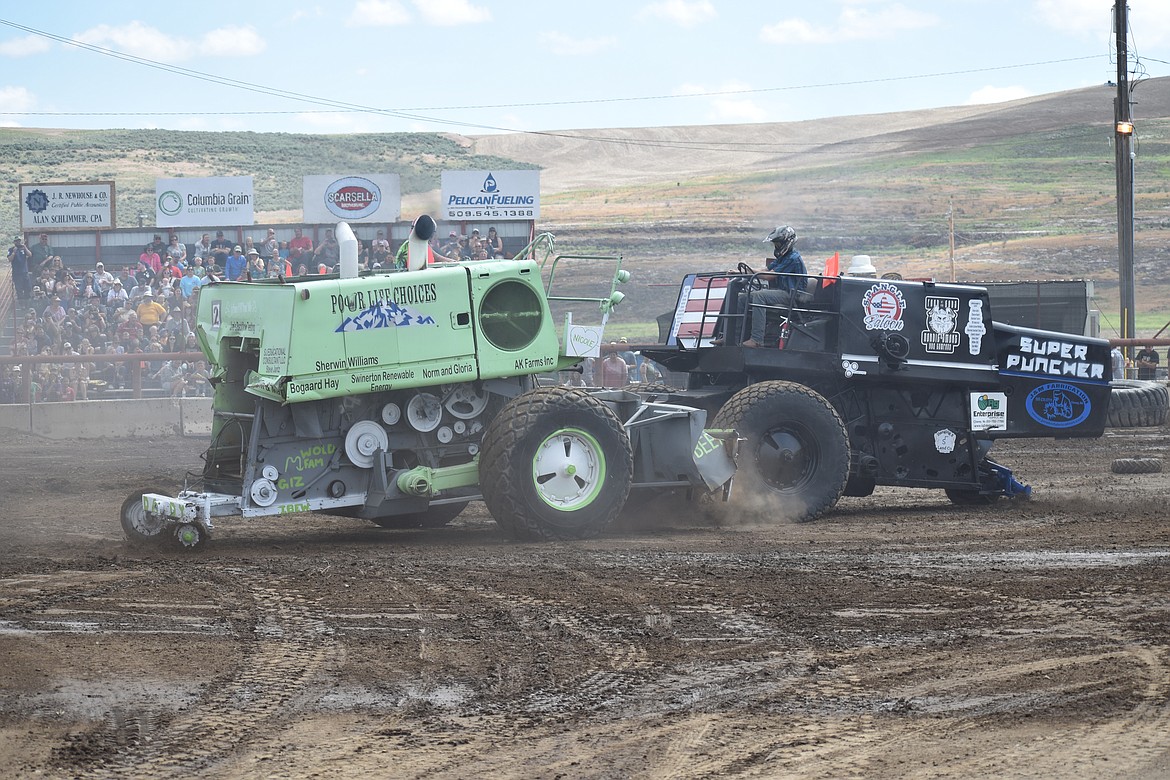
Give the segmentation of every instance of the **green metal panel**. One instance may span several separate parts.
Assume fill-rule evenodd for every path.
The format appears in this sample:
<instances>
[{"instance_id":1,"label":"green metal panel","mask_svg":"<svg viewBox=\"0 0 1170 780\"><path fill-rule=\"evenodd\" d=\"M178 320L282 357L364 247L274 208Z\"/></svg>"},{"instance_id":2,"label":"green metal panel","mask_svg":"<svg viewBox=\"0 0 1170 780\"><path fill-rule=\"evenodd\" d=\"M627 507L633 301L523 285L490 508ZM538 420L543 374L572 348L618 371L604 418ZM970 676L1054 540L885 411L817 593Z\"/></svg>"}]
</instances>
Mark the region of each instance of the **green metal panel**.
<instances>
[{"instance_id":1,"label":"green metal panel","mask_svg":"<svg viewBox=\"0 0 1170 780\"><path fill-rule=\"evenodd\" d=\"M530 261L499 261L490 263L435 267L418 271L370 275L349 279L300 279L288 282L222 283L207 286L201 294L199 325L218 364L223 362L223 341L229 339L230 348L258 352L258 369L247 381L252 393L293 402L535 373L556 368L559 345L536 264Z\"/></svg>"},{"instance_id":2,"label":"green metal panel","mask_svg":"<svg viewBox=\"0 0 1170 780\"><path fill-rule=\"evenodd\" d=\"M478 264L470 267L472 297L476 304L475 323L477 330L480 372L483 379L533 374L556 369L560 347L538 267L532 261L507 261Z\"/></svg>"}]
</instances>

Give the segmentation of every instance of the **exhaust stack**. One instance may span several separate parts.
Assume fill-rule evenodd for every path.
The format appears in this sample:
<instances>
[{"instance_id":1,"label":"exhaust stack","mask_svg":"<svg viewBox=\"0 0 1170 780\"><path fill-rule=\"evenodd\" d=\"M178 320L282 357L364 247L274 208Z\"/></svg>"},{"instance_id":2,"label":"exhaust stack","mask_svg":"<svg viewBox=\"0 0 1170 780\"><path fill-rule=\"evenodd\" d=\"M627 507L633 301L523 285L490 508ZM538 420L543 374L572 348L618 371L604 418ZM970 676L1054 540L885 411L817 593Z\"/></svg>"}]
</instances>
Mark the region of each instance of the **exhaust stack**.
<instances>
[{"instance_id":1,"label":"exhaust stack","mask_svg":"<svg viewBox=\"0 0 1170 780\"><path fill-rule=\"evenodd\" d=\"M335 229L335 234L339 244L339 270L341 279L354 278L358 277L358 241L351 227L345 222L338 222Z\"/></svg>"},{"instance_id":2,"label":"exhaust stack","mask_svg":"<svg viewBox=\"0 0 1170 780\"><path fill-rule=\"evenodd\" d=\"M408 242L407 270L419 270L427 267L428 256L428 243L437 230L437 224L429 215L423 214L416 218L412 226Z\"/></svg>"}]
</instances>

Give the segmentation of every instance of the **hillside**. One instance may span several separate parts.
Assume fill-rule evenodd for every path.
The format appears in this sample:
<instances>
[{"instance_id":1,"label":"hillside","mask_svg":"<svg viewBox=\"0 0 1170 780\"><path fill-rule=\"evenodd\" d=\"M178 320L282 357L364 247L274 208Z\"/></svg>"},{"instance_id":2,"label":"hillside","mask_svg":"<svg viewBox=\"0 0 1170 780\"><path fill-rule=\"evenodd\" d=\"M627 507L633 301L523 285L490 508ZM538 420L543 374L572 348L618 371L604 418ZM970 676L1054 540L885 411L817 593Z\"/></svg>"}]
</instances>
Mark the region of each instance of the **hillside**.
<instances>
[{"instance_id":1,"label":"hillside","mask_svg":"<svg viewBox=\"0 0 1170 780\"><path fill-rule=\"evenodd\" d=\"M683 270L729 267L763 258L759 239L774 223L791 222L801 234L801 248L814 266L832 252L871 254L881 269L949 279L947 212L953 208L957 242L956 267L959 279L1086 277L1096 279L1105 311L1115 311L1116 250L1111 88L1104 85L999 104L770 124L614 129L468 137L434 134L311 135L276 133L0 129L0 152L6 162L0 192L13 205L0 212L0 229L17 230L16 190L19 182L115 179L121 224L133 224L131 215L153 213L153 180L160 176L253 174L261 221L298 221L303 174L369 170L398 172L402 178L404 216L435 210L441 169L542 168L542 228L555 231L565 248L623 253L641 285L673 285ZM1170 291L1163 270L1170 261L1170 192L1162 185L1170 173L1170 78L1143 81L1135 92L1138 133L1137 184L1139 309L1162 317ZM672 289L647 287L631 299L643 320L669 305Z\"/></svg>"},{"instance_id":2,"label":"hillside","mask_svg":"<svg viewBox=\"0 0 1170 780\"><path fill-rule=\"evenodd\" d=\"M543 215L559 234L572 235L603 251L619 251L662 272L654 278L664 283L681 269L730 265L740 261L760 262L758 238L779 221L798 226L802 249L815 265L832 252L873 254L881 270L898 270L907 275L949 278L947 212L954 208L956 237L956 275L960 279L1094 278L1106 320L1116 316L1116 211L1112 132L1114 90L1104 85L998 104L777 124L565 132L554 136L488 136L476 138L474 149L542 166ZM1145 81L1134 91L1139 143L1136 170L1138 309L1165 321L1170 290L1164 270L1169 262L1170 195L1163 184L1170 170L1170 78Z\"/></svg>"}]
</instances>

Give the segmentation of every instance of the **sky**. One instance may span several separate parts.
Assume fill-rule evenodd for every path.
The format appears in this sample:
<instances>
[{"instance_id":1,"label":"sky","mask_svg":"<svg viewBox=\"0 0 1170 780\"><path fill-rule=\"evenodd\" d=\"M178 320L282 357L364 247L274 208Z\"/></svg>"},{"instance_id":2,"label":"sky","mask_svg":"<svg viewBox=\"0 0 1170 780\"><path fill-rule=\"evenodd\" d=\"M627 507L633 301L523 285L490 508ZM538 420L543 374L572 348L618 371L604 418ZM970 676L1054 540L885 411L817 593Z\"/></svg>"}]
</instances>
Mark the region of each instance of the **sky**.
<instances>
[{"instance_id":1,"label":"sky","mask_svg":"<svg viewBox=\"0 0 1170 780\"><path fill-rule=\"evenodd\" d=\"M496 132L777 122L993 102L1103 84L1115 78L1112 0L842 0L749 2L709 0L545 0L369 0L164 3L63 1L13 4L0 12L0 126L75 128L149 128L311 133L448 131L471 135ZM1130 65L1150 76L1170 75L1170 0L1132 0L1130 7Z\"/></svg>"}]
</instances>

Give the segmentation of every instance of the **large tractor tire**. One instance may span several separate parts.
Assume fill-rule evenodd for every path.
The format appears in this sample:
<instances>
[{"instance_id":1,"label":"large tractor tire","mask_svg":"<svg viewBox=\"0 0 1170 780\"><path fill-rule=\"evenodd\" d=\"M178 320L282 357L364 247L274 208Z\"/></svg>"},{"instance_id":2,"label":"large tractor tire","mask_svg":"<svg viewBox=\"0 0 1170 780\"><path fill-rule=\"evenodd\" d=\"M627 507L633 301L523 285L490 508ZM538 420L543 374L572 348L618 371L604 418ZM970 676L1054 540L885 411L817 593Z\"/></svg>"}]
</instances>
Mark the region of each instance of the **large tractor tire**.
<instances>
[{"instance_id":1,"label":"large tractor tire","mask_svg":"<svg viewBox=\"0 0 1170 780\"><path fill-rule=\"evenodd\" d=\"M1111 471L1115 474L1153 474L1162 473L1163 465L1161 458L1121 458L1111 461Z\"/></svg>"},{"instance_id":2,"label":"large tractor tire","mask_svg":"<svg viewBox=\"0 0 1170 780\"><path fill-rule=\"evenodd\" d=\"M123 503L120 512L120 523L126 538L131 544L137 545L160 544L163 540L163 535L166 530L166 523L148 516L143 507L142 498L146 493L167 494L165 490L158 488L149 488L131 493Z\"/></svg>"},{"instance_id":3,"label":"large tractor tire","mask_svg":"<svg viewBox=\"0 0 1170 780\"><path fill-rule=\"evenodd\" d=\"M603 402L578 389L552 386L534 389L511 400L490 423L484 434L479 467L482 496L492 516L501 527L519 539L569 540L596 536L621 512L632 481L632 453L629 437L620 420Z\"/></svg>"},{"instance_id":4,"label":"large tractor tire","mask_svg":"<svg viewBox=\"0 0 1170 780\"><path fill-rule=\"evenodd\" d=\"M1116 379L1111 382L1112 388L1107 424L1111 427L1151 427L1165 424L1170 405L1170 392L1164 384L1152 381Z\"/></svg>"},{"instance_id":5,"label":"large tractor tire","mask_svg":"<svg viewBox=\"0 0 1170 780\"><path fill-rule=\"evenodd\" d=\"M721 409L711 424L713 428L734 429L746 440L740 450L738 469L729 501L720 508L726 519L811 521L833 507L842 495L849 474L850 454L846 430L837 412L825 398L804 385L782 381L765 381L748 386L734 395Z\"/></svg>"}]
</instances>

